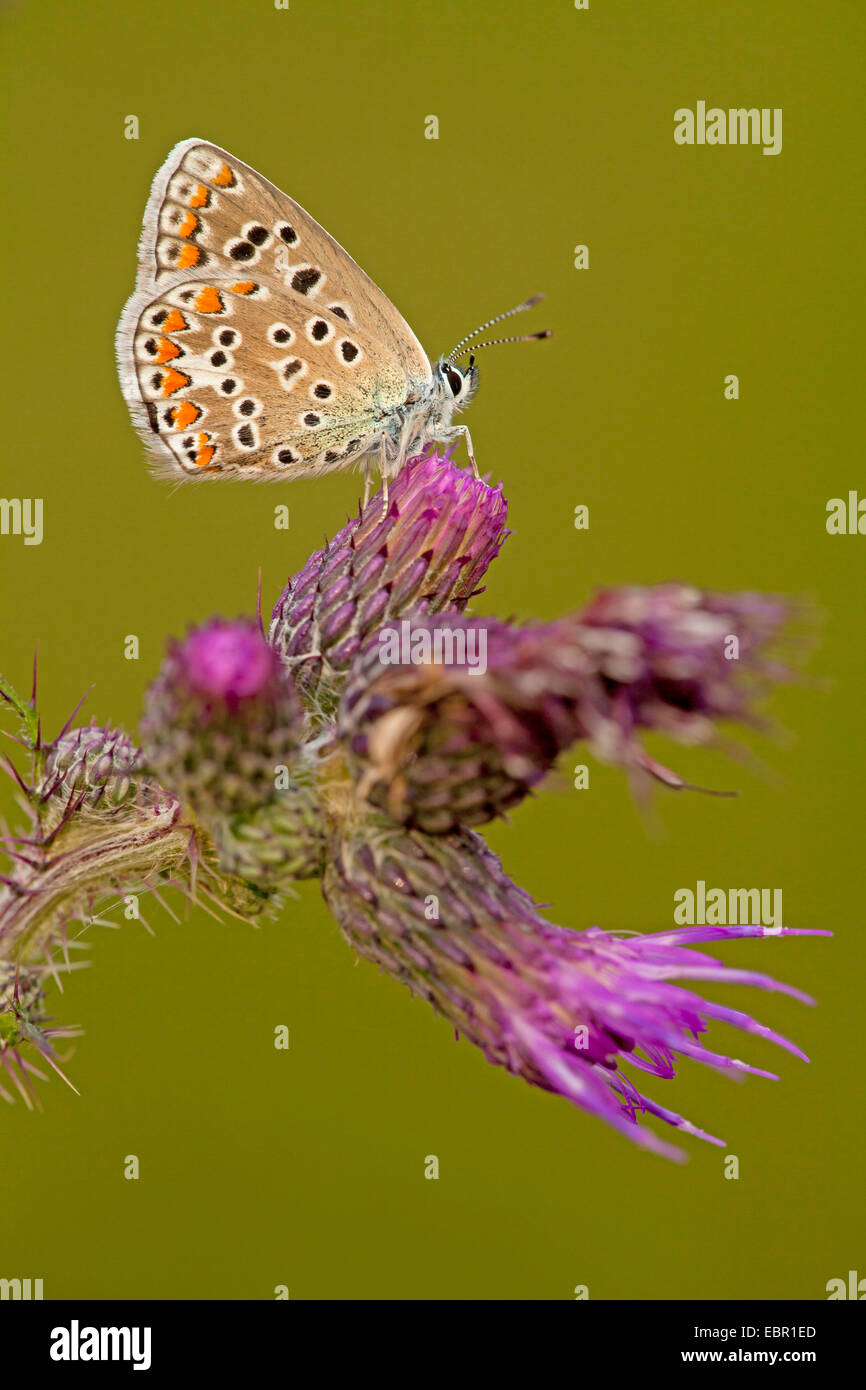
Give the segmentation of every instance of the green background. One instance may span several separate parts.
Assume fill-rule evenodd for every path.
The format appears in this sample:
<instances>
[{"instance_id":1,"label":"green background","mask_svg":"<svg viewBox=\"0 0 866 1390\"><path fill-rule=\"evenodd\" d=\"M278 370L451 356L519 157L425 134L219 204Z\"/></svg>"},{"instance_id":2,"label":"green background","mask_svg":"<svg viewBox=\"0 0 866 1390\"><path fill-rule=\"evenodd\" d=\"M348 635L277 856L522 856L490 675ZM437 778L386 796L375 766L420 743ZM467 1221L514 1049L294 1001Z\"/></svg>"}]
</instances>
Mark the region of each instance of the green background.
<instances>
[{"instance_id":1,"label":"green background","mask_svg":"<svg viewBox=\"0 0 866 1390\"><path fill-rule=\"evenodd\" d=\"M719 1029L715 1039L782 1077L738 1084L685 1062L675 1083L652 1082L656 1097L728 1140L724 1151L690 1141L686 1167L641 1154L597 1121L495 1069L406 991L351 955L311 883L276 921L256 931L194 913L179 926L154 905L155 940L139 924L93 931L93 968L69 979L56 1013L87 1028L69 1064L80 1099L56 1080L40 1088L45 1114L4 1107L0 1143L3 1198L0 1276L43 1277L46 1297L270 1298L279 1283L295 1298L570 1298L579 1283L595 1298L824 1298L827 1279L865 1269L861 1202L863 591L865 538L827 535L825 503L864 483L858 416L862 391L862 6L858 3L604 3L403 4L257 0L172 6L46 1L6 6L3 183L6 224L4 494L45 498L43 546L3 537L2 669L22 684L39 640L44 724L52 731L94 680L88 713L133 729L166 638L212 613L252 612L259 565L265 604L357 502L353 474L277 487L166 487L151 480L115 380L113 328L134 279L136 243L150 180L176 140L195 134L227 147L306 205L389 293L432 354L534 290L548 295L526 327L553 327L554 340L484 354L481 392L468 417L481 467L504 479L514 529L476 611L544 619L579 606L596 585L669 580L812 595L825 616L812 669L825 683L781 691L771 708L789 737L759 747L767 765L756 772L707 752L663 750L686 777L743 792L737 801L657 794L655 826L638 814L623 776L593 763L589 791L572 790L569 759L542 794L488 834L508 869L565 925L656 930L671 926L674 890L695 885L782 887L787 925L834 928L836 938L740 943L722 949L726 962L767 970L816 994L815 1011L780 996L715 991L799 1041L811 1065ZM676 147L672 112L702 99L710 105L784 108L784 149ZM125 634L140 635L141 661L123 660ZM290 532L272 527L277 502L291 507ZM573 529L575 504L590 505L590 531ZM575 244L590 245L590 270L573 269ZM273 1027L289 1026L291 1050L274 1051ZM740 401L722 397L727 373L740 375ZM436 1153L441 1180L424 1181L424 1155ZM740 1180L724 1180L725 1154L740 1156ZM140 1181L122 1177L128 1153L140 1156ZM126 115L140 117L140 140L123 139ZM439 116L439 141L423 138L426 115Z\"/></svg>"}]
</instances>

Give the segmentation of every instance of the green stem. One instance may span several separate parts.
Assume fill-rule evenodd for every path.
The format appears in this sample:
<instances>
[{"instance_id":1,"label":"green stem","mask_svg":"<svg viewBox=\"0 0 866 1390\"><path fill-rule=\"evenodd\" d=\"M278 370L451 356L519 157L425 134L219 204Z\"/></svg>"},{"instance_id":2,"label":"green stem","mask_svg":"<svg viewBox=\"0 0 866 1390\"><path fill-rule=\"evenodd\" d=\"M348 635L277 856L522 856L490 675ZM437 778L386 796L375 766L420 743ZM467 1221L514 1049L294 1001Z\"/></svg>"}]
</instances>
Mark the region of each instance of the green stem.
<instances>
[{"instance_id":1,"label":"green stem","mask_svg":"<svg viewBox=\"0 0 866 1390\"><path fill-rule=\"evenodd\" d=\"M39 734L39 719L32 702L23 700L8 680L0 672L0 698L5 699L7 703L11 705L21 720L23 727L24 739L29 749L35 750L38 744Z\"/></svg>"}]
</instances>

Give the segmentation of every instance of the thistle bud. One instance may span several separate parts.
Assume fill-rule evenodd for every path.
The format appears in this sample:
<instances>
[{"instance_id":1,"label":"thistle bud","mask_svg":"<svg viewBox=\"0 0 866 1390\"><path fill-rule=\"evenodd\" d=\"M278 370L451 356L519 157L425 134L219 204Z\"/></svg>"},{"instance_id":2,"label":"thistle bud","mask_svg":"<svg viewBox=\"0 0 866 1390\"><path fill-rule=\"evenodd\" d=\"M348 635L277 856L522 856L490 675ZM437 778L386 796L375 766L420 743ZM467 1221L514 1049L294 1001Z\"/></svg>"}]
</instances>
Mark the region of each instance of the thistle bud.
<instances>
[{"instance_id":1,"label":"thistle bud","mask_svg":"<svg viewBox=\"0 0 866 1390\"><path fill-rule=\"evenodd\" d=\"M148 781L142 772L140 751L123 730L93 725L67 730L48 746L38 792L45 807L46 825L52 825L73 804L86 811L111 811L137 799Z\"/></svg>"},{"instance_id":2,"label":"thistle bud","mask_svg":"<svg viewBox=\"0 0 866 1390\"><path fill-rule=\"evenodd\" d=\"M274 795L277 770L295 759L304 724L299 700L277 657L251 620L230 621L214 618L170 646L160 673L148 692L141 728L144 761L160 782L204 818L252 812Z\"/></svg>"}]
</instances>

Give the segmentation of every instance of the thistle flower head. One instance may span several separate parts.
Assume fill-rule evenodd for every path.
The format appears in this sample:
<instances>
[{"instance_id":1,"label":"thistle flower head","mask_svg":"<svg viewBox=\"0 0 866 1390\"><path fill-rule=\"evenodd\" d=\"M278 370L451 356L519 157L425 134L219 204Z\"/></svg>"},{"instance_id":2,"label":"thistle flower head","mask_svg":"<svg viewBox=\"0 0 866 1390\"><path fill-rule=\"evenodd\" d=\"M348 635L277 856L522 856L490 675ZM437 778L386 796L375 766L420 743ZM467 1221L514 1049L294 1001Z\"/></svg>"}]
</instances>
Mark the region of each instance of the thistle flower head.
<instances>
[{"instance_id":1,"label":"thistle flower head","mask_svg":"<svg viewBox=\"0 0 866 1390\"><path fill-rule=\"evenodd\" d=\"M144 762L162 784L186 802L203 818L255 810L274 793L275 768L295 758L303 727L303 714L293 686L284 674L278 657L251 620L225 621L217 617L170 645L161 670L148 692L141 728Z\"/></svg>"},{"instance_id":2,"label":"thistle flower head","mask_svg":"<svg viewBox=\"0 0 866 1390\"><path fill-rule=\"evenodd\" d=\"M792 669L770 656L793 610L790 602L766 595L714 593L674 583L650 587L620 587L601 591L579 615L575 639L593 664L595 680L588 682L581 712L584 735L602 758L641 766L675 786L679 779L645 757L635 738L635 730L654 728L685 744L713 742L719 720L757 724L756 702L773 682L792 678Z\"/></svg>"},{"instance_id":3,"label":"thistle flower head","mask_svg":"<svg viewBox=\"0 0 866 1390\"><path fill-rule=\"evenodd\" d=\"M690 948L707 940L767 935L763 927L694 928L619 939L594 928L580 933L552 925L541 917L531 899L507 878L498 860L472 831L435 837L395 828L382 817L343 837L334 848L324 883L325 896L345 936L357 951L419 993L496 1064L598 1116L644 1147L677 1159L683 1155L637 1121L649 1114L688 1134L722 1143L639 1090L627 1067L665 1079L674 1078L677 1057L687 1057L727 1072L774 1075L706 1047L704 1037L711 1021L722 1021L803 1056L793 1044L746 1014L711 1002L675 981L679 979L742 984L784 992L810 1003L806 996L759 973L730 969ZM799 934L774 927L772 935Z\"/></svg>"},{"instance_id":4,"label":"thistle flower head","mask_svg":"<svg viewBox=\"0 0 866 1390\"><path fill-rule=\"evenodd\" d=\"M452 613L434 618L414 614L397 625L381 629L353 663L340 704L337 726L362 795L398 820L434 833L480 824L506 812L540 782L559 754L580 735L576 706L592 665L558 625L513 626L490 619L468 619Z\"/></svg>"},{"instance_id":5,"label":"thistle flower head","mask_svg":"<svg viewBox=\"0 0 866 1390\"><path fill-rule=\"evenodd\" d=\"M175 647L178 684L186 683L188 690L198 696L204 708L222 705L233 712L240 710L241 706L263 695L279 683L279 665L272 650L263 639L257 627L246 621L227 622L213 618L209 623L191 632L185 642Z\"/></svg>"},{"instance_id":6,"label":"thistle flower head","mask_svg":"<svg viewBox=\"0 0 866 1390\"><path fill-rule=\"evenodd\" d=\"M650 759L637 739L640 731L651 727L688 743L714 740L719 719L751 720L759 688L785 672L764 655L787 613L786 605L754 595L719 595L670 585L651 588L607 590L578 615L546 624L512 625L449 613L432 617L416 611L376 632L351 664L336 720L361 796L402 822L436 833L485 822L504 813L539 783L563 750L582 738L601 757L628 767L643 768L674 786L683 785L678 777Z\"/></svg>"},{"instance_id":7,"label":"thistle flower head","mask_svg":"<svg viewBox=\"0 0 866 1390\"><path fill-rule=\"evenodd\" d=\"M350 663L367 638L383 623L422 603L425 613L464 609L508 534L505 524L507 505L501 491L461 471L448 459L436 455L410 460L391 484L388 512L383 517L381 496L377 496L290 580L274 607L269 637L306 699L328 714L332 711Z\"/></svg>"}]
</instances>

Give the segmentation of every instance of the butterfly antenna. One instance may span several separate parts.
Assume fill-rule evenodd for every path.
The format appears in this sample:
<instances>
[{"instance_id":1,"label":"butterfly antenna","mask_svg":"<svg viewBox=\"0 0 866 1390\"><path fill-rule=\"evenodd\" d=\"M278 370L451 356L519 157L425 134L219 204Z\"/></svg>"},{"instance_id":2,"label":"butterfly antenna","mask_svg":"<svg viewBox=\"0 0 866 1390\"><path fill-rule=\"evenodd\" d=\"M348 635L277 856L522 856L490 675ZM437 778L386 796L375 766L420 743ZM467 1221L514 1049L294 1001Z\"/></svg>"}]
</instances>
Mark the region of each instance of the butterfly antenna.
<instances>
[{"instance_id":1,"label":"butterfly antenna","mask_svg":"<svg viewBox=\"0 0 866 1390\"><path fill-rule=\"evenodd\" d=\"M535 306L544 298L543 294L535 294L520 304L509 310L499 314L482 324L463 338L446 358L446 362L450 362L470 340L493 325Z\"/></svg>"},{"instance_id":2,"label":"butterfly antenna","mask_svg":"<svg viewBox=\"0 0 866 1390\"><path fill-rule=\"evenodd\" d=\"M459 355L463 355L467 351L471 353L470 366L474 360L474 355L476 351L490 346L508 343L530 341L552 337L552 330L544 330L529 334L505 337L473 344L469 348L465 348ZM454 354L446 360L450 361Z\"/></svg>"}]
</instances>

